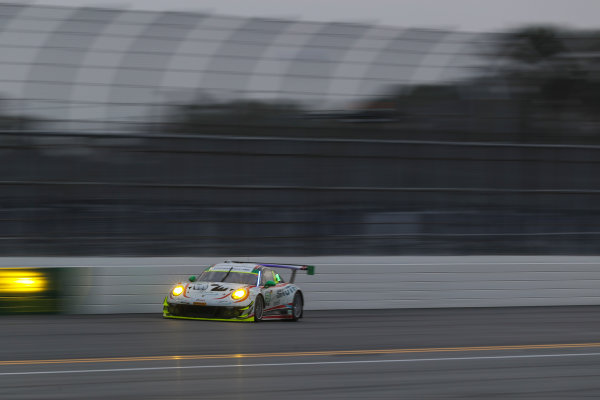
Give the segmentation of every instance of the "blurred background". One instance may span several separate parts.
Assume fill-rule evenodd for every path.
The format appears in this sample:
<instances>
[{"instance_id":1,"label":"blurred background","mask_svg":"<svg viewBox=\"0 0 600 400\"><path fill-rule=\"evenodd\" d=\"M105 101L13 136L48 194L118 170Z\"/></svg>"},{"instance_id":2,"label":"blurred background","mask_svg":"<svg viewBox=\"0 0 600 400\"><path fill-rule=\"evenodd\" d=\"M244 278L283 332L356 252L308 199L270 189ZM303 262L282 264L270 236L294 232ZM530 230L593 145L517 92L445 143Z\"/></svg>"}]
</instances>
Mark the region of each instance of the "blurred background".
<instances>
[{"instance_id":1,"label":"blurred background","mask_svg":"<svg viewBox=\"0 0 600 400\"><path fill-rule=\"evenodd\" d=\"M600 281L600 0L127 0L0 0L0 399L182 398L199 389L206 398L270 398L284 390L287 400L313 398L551 398L600 397L598 348ZM164 299L173 286L210 265L225 260L316 265L316 275L297 274L308 316L298 324L235 324L161 319Z\"/></svg>"},{"instance_id":2,"label":"blurred background","mask_svg":"<svg viewBox=\"0 0 600 400\"><path fill-rule=\"evenodd\" d=\"M492 32L435 28L422 29L371 22L314 22L290 18L230 16L216 13L1 3L0 18L0 251L5 255L50 256L136 256L295 255L526 254L597 254L600 246L600 30L536 23Z\"/></svg>"}]
</instances>

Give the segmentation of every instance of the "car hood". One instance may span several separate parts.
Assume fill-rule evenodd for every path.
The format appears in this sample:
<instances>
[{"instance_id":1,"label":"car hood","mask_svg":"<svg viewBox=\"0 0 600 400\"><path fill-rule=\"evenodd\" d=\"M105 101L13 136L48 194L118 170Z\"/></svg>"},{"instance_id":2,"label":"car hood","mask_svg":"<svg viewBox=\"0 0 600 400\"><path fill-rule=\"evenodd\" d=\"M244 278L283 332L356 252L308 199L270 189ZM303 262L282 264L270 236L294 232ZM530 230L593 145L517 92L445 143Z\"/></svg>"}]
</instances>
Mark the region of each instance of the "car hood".
<instances>
[{"instance_id":1,"label":"car hood","mask_svg":"<svg viewBox=\"0 0 600 400\"><path fill-rule=\"evenodd\" d=\"M217 294L221 293L224 294L235 290L242 287L247 287L251 285L245 284L225 282L194 282L189 284L189 290L199 293L210 294Z\"/></svg>"},{"instance_id":2,"label":"car hood","mask_svg":"<svg viewBox=\"0 0 600 400\"><path fill-rule=\"evenodd\" d=\"M181 296L175 296L171 293L169 296L169 302L180 304L188 304L206 306L243 306L252 301L252 296L248 295L245 299L235 300L231 298L231 294L237 289L244 287L248 288L249 294L253 290L253 286L246 284L223 282L207 282L199 281L185 284L185 290Z\"/></svg>"}]
</instances>

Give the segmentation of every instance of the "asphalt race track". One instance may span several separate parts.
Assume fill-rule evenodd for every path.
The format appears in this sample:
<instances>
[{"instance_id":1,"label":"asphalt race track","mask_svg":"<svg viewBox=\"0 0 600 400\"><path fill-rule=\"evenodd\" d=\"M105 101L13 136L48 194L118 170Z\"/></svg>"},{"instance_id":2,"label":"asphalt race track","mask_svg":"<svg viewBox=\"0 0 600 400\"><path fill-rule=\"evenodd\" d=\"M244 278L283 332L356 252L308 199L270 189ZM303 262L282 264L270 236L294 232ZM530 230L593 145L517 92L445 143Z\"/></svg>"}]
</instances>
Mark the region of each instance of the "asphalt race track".
<instances>
[{"instance_id":1,"label":"asphalt race track","mask_svg":"<svg viewBox=\"0 0 600 400\"><path fill-rule=\"evenodd\" d=\"M300 322L231 323L161 319L161 315L17 316L0 316L0 399L179 399L329 399L518 398L561 399L582 397L600 398L600 307L557 307L360 311L308 311Z\"/></svg>"}]
</instances>

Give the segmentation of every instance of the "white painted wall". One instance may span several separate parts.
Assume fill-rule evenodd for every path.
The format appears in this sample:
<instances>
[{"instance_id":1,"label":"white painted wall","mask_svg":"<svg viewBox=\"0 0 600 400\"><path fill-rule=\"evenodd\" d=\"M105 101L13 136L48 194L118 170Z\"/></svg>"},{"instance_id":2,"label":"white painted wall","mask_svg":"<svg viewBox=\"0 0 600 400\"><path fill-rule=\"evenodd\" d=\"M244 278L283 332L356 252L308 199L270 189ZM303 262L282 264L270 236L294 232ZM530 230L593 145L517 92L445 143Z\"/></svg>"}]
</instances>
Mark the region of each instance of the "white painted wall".
<instances>
[{"instance_id":1,"label":"white painted wall","mask_svg":"<svg viewBox=\"0 0 600 400\"><path fill-rule=\"evenodd\" d=\"M419 308L456 307L545 306L568 305L600 305L600 257L568 256L514 256L392 257L340 257L252 257L248 259L269 262L312 264L316 266L316 276L298 275L297 282L305 293L306 309L312 310L323 309ZM224 260L224 258L74 258L0 258L0 267L77 267L67 283L66 307L70 313L160 313L163 299L172 283L202 271L202 267Z\"/></svg>"}]
</instances>

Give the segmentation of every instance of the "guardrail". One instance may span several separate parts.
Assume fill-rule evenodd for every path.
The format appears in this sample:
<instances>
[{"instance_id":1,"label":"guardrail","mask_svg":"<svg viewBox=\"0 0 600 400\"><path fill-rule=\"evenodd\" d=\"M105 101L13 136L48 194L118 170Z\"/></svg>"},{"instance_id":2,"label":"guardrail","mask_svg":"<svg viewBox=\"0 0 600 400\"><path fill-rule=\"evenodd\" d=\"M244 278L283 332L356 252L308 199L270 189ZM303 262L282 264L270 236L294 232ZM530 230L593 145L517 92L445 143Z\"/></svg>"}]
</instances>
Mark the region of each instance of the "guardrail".
<instances>
[{"instance_id":1,"label":"guardrail","mask_svg":"<svg viewBox=\"0 0 600 400\"><path fill-rule=\"evenodd\" d=\"M445 257L333 257L250 257L249 260L304 263L316 265L316 276L298 275L297 282L305 292L307 310L328 309L426 308L457 307L551 306L570 305L600 305L600 257L566 256L467 256ZM223 260L223 258L138 258L54 257L0 258L0 280L8 276L26 283L31 271L36 271L47 280L47 290L34 294L41 300L56 297L57 305L52 311L81 314L126 313L160 313L162 300L172 284L202 270L204 266ZM13 303L4 303L4 312L45 311L33 308L26 310L19 308L19 302L13 298ZM24 290L20 295L24 298L32 297ZM14 271L23 271L23 277L14 275ZM6 293L0 293L6 302Z\"/></svg>"}]
</instances>

